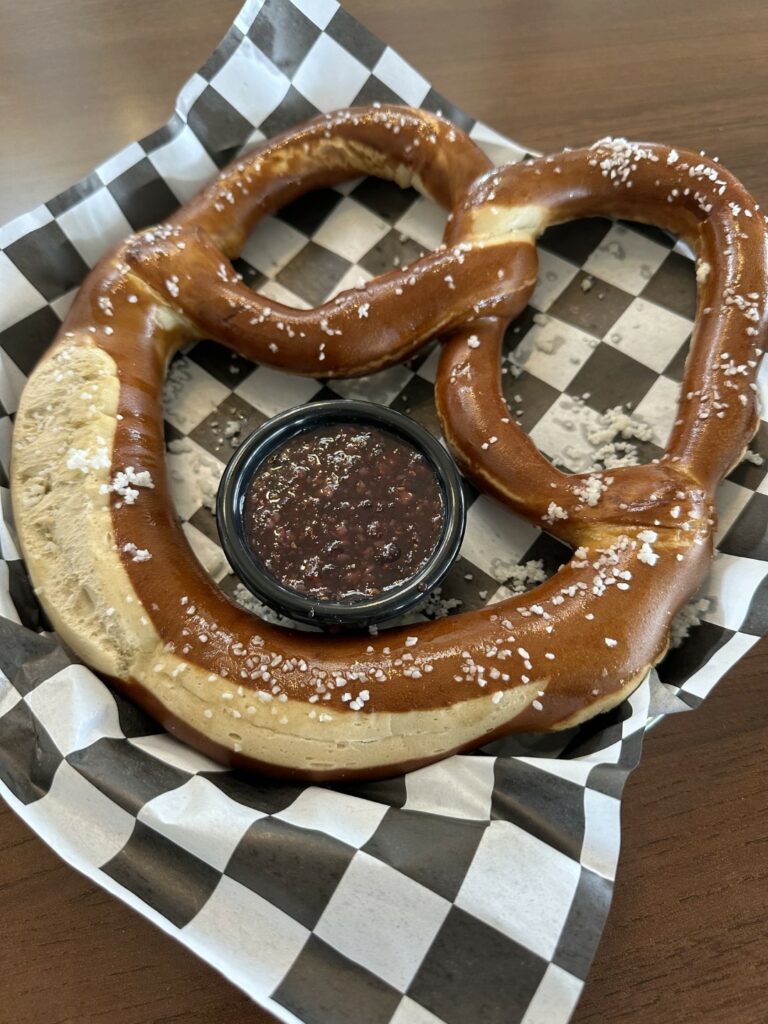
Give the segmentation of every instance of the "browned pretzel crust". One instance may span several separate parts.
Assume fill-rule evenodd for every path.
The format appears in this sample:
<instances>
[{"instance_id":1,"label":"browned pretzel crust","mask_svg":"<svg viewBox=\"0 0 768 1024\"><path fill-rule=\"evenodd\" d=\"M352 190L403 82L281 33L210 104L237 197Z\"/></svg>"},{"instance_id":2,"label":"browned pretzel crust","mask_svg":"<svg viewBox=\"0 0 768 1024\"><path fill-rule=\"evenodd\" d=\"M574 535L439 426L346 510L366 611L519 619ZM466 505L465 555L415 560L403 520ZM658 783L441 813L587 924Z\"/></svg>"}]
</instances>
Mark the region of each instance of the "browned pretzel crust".
<instances>
[{"instance_id":1,"label":"browned pretzel crust","mask_svg":"<svg viewBox=\"0 0 768 1024\"><path fill-rule=\"evenodd\" d=\"M705 578L712 554L714 488L745 449L757 426L755 380L766 319L764 218L742 185L715 161L656 145L606 139L587 149L494 169L464 133L431 114L406 108L382 107L340 111L279 137L231 167L167 223L128 239L96 267L83 286L59 335L29 380L16 421L12 483L17 528L39 596L60 635L90 664L155 715L170 731L225 763L310 780L381 776L425 764L515 730L553 730L574 724L622 701L666 651L671 618ZM444 339L435 392L446 439L476 484L576 548L570 562L533 592L481 610L368 638L300 633L268 625L230 602L201 569L175 519L164 462L161 391L168 360L193 338L211 337L252 359L298 373L337 377L363 374L403 360L439 332ZM674 434L658 464L568 476L555 469L511 420L498 383L502 331L529 299L536 280L536 238L551 224L597 214L659 224L684 237L698 253L699 306ZM419 188L451 210L444 243L437 251L305 312L269 302L243 285L230 264L257 220L307 191L369 173Z\"/></svg>"}]
</instances>

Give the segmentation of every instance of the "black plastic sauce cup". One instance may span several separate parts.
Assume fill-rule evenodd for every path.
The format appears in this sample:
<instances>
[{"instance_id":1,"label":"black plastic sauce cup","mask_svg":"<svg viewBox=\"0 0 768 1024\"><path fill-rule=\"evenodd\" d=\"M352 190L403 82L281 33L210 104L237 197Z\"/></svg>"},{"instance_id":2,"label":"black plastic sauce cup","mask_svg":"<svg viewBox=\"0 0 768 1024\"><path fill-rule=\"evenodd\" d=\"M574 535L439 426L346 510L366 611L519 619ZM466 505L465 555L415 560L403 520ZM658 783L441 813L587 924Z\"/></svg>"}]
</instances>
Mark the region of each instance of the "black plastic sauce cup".
<instances>
[{"instance_id":1,"label":"black plastic sauce cup","mask_svg":"<svg viewBox=\"0 0 768 1024\"><path fill-rule=\"evenodd\" d=\"M343 399L313 403L289 410L270 419L243 440L228 463L220 481L217 498L217 525L223 549L236 574L257 597L281 613L296 620L323 626L365 627L416 610L445 576L459 551L465 529L465 505L459 472L453 460L442 445L427 431L410 418L387 407L360 401ZM423 455L434 471L442 493L444 512L442 529L434 549L420 570L402 582L373 597L346 602L322 600L304 595L282 584L265 569L249 544L246 533L244 511L249 485L264 460L298 435L317 428L340 424L363 424L378 427L408 442Z\"/></svg>"}]
</instances>

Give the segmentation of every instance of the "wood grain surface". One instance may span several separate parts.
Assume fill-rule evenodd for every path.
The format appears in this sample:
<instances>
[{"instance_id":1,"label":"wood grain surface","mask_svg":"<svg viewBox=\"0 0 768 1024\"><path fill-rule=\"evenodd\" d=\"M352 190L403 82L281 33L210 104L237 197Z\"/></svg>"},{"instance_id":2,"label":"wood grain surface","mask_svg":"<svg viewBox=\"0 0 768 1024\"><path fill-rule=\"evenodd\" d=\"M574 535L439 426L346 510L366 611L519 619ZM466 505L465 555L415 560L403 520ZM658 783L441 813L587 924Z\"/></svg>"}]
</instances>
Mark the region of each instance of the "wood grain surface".
<instances>
[{"instance_id":1,"label":"wood grain surface","mask_svg":"<svg viewBox=\"0 0 768 1024\"><path fill-rule=\"evenodd\" d=\"M673 0L409 0L347 0L348 9L394 46L455 102L528 146L545 150L588 143L605 133L650 138L718 153L764 203L768 203L768 7L759 0L700 0L695 4ZM624 800L622 852L615 897L604 938L573 1023L764 1024L768 1017L768 793L765 758L768 747L768 702L764 699L768 644L760 643L697 712L669 717L648 736L641 765L628 784ZM207 56L238 10L234 0L71 0L0 0L0 222L52 196L124 144L154 129L168 117L177 87ZM201 1024L230 1020L243 1024L265 1024L272 1019L186 950L63 864L4 807L0 812L0 906L3 964L0 986L0 1024Z\"/></svg>"}]
</instances>

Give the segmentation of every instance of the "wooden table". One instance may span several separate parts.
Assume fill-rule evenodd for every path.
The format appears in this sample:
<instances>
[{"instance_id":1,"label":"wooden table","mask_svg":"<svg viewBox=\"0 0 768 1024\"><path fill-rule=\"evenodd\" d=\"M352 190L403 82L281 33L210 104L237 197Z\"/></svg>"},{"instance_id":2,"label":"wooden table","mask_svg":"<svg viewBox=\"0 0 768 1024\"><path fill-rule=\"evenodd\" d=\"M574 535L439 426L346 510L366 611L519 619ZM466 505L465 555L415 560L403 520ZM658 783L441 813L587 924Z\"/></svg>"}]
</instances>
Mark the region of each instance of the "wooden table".
<instances>
[{"instance_id":1,"label":"wooden table","mask_svg":"<svg viewBox=\"0 0 768 1024\"><path fill-rule=\"evenodd\" d=\"M768 9L758 0L700 0L695 5L679 0L471 0L411 0L404 6L385 0L348 0L346 7L410 59L444 94L504 132L539 150L587 143L606 133L656 139L715 152L768 205ZM768 747L768 711L762 677L768 667L768 645L761 643L729 676L698 712L671 717L648 736L643 760L626 789L620 874L608 926L573 1024L662 1022L754 1024L768 1020L768 813L764 753ZM0 1L0 221L54 195L124 144L152 130L168 116L177 87L207 56L237 11L237 0L61 0ZM10 811L0 810L0 911L3 940L0 1024L144 1024L235 1020L240 1024L266 1024L266 1015L185 949L66 867Z\"/></svg>"}]
</instances>

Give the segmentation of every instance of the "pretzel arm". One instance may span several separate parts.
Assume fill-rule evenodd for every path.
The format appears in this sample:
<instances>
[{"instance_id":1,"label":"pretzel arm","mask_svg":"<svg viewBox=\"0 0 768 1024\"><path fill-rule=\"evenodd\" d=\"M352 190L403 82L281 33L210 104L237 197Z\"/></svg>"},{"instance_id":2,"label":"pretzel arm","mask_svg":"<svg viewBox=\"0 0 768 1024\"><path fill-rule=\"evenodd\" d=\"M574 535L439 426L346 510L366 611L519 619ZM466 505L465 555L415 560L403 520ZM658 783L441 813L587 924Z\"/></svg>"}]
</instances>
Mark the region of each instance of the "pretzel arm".
<instances>
[{"instance_id":1,"label":"pretzel arm","mask_svg":"<svg viewBox=\"0 0 768 1024\"><path fill-rule=\"evenodd\" d=\"M258 295L240 281L231 263L199 228L187 230L149 231L124 253L125 264L189 322L197 336L212 338L248 358L295 373L326 377L360 376L404 361L437 334L475 316L493 313L510 318L522 309L536 284L536 252L528 245L510 251L506 243L500 253L496 244L444 248L420 258L408 267L385 274L360 287L341 292L323 305L309 310L298 309ZM497 272L500 261L505 265L501 277Z\"/></svg>"},{"instance_id":2,"label":"pretzel arm","mask_svg":"<svg viewBox=\"0 0 768 1024\"><path fill-rule=\"evenodd\" d=\"M691 243L697 253L698 309L680 397L679 412L663 460L675 463L706 489L712 490L740 457L758 425L755 380L766 323L766 223L757 203L738 180L713 159L648 143L606 140L587 150L567 151L557 156L492 170L477 180L449 226L446 241L518 237L527 224L530 245L549 227L575 218L605 216L651 223L677 234ZM495 450L496 461L523 446L517 426L491 419L499 408L500 390L496 383L496 404L465 405L453 423L444 423L449 435L465 444L468 414L475 416L474 433L498 435L502 447ZM465 349L457 337L444 353L436 400L448 420L446 381L459 375L465 363L473 373L475 365L486 364L483 386L490 383L488 368L496 357L489 348ZM496 481L503 490L505 473L496 470ZM562 479L554 490L564 499ZM465 463L478 457L462 452Z\"/></svg>"},{"instance_id":3,"label":"pretzel arm","mask_svg":"<svg viewBox=\"0 0 768 1024\"><path fill-rule=\"evenodd\" d=\"M215 180L167 221L173 227L198 227L208 234L226 258L237 256L257 221L314 189L329 187L361 175L372 175L424 193L448 210L456 206L474 179L492 166L489 160L465 134L443 119L424 111L393 105L379 105L375 107L351 108L323 115L294 130L281 134L225 168Z\"/></svg>"}]
</instances>

